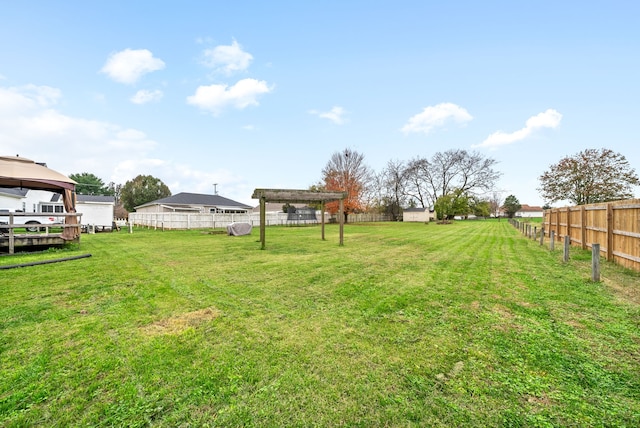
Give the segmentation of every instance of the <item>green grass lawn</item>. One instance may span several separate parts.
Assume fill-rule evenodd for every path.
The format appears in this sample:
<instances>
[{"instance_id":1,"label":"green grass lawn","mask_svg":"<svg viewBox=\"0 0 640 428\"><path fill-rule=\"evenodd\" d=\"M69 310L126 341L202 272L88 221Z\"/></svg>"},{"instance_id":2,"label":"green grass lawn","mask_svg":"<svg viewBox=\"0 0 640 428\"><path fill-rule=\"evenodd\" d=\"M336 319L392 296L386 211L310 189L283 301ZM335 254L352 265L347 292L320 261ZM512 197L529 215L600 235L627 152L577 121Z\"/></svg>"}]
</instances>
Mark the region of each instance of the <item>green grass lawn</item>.
<instances>
[{"instance_id":1,"label":"green grass lawn","mask_svg":"<svg viewBox=\"0 0 640 428\"><path fill-rule=\"evenodd\" d=\"M156 231L143 229L82 236L80 246L37 254L0 257L0 266L91 253L92 258L0 271L0 426L362 426L640 426L640 275L603 262L601 283L590 283L590 254L573 248L570 262L562 263L562 254L523 237L506 221L467 221L449 225L390 223L345 226L345 246L338 246L338 226L327 226L326 241L320 239L320 227L266 229L267 250L261 251L256 228L251 236L234 237L197 231Z\"/></svg>"}]
</instances>

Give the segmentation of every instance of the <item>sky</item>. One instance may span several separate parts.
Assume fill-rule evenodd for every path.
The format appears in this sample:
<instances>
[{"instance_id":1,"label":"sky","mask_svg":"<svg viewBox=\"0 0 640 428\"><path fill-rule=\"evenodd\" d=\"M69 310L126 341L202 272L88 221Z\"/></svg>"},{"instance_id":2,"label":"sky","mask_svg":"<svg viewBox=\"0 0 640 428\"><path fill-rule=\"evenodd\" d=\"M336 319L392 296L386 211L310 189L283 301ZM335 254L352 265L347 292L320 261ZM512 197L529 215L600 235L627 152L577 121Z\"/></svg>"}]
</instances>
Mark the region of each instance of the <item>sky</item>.
<instances>
[{"instance_id":1,"label":"sky","mask_svg":"<svg viewBox=\"0 0 640 428\"><path fill-rule=\"evenodd\" d=\"M538 177L559 160L587 149L609 148L624 155L636 171L640 170L640 24L640 1L356 1L152 1L0 0L0 155L28 157L64 174L89 172L108 182L122 184L140 174L159 177L173 192L215 193L255 207L259 202L250 198L255 188L306 189L322 180L322 170L334 153L348 149L360 152L373 172L381 172L389 161L406 161L453 149L472 150L497 161L496 169L503 174L495 189L504 196L515 195L522 204L543 205Z\"/></svg>"}]
</instances>

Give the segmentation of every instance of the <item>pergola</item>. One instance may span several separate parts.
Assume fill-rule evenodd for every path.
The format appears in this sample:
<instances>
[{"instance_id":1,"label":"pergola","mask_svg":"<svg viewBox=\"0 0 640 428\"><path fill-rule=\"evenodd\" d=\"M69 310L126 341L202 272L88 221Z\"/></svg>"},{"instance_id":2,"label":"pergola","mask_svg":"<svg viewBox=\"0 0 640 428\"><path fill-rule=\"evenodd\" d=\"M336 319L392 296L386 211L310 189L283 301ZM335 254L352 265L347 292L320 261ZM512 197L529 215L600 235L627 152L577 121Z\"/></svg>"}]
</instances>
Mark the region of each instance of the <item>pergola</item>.
<instances>
[{"instance_id":1,"label":"pergola","mask_svg":"<svg viewBox=\"0 0 640 428\"><path fill-rule=\"evenodd\" d=\"M322 240L325 240L325 223L324 219L325 203L337 200L339 200L339 210L338 214L340 229L339 227L340 246L343 246L344 219L343 210L343 202L347 195L347 192L320 192L305 190L283 189L255 189L252 196L253 199L259 199L260 203L260 231L261 249L265 250L265 230L266 224L265 207L267 202L280 203L321 203L321 234Z\"/></svg>"}]
</instances>

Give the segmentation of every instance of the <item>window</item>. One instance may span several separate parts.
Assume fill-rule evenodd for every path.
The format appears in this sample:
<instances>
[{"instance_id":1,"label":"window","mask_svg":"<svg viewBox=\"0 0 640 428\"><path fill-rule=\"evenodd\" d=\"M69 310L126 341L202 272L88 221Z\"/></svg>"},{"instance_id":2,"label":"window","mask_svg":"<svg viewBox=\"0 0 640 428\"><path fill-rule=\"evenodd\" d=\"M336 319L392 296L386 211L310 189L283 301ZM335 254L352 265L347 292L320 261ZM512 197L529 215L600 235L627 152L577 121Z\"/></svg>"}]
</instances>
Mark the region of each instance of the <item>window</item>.
<instances>
[{"instance_id":1,"label":"window","mask_svg":"<svg viewBox=\"0 0 640 428\"><path fill-rule=\"evenodd\" d=\"M64 212L63 207L62 205L43 204L40 208L42 213L62 213Z\"/></svg>"},{"instance_id":2,"label":"window","mask_svg":"<svg viewBox=\"0 0 640 428\"><path fill-rule=\"evenodd\" d=\"M210 213L223 214L246 214L248 210L240 209L234 209L214 208L210 208L209 211Z\"/></svg>"}]
</instances>

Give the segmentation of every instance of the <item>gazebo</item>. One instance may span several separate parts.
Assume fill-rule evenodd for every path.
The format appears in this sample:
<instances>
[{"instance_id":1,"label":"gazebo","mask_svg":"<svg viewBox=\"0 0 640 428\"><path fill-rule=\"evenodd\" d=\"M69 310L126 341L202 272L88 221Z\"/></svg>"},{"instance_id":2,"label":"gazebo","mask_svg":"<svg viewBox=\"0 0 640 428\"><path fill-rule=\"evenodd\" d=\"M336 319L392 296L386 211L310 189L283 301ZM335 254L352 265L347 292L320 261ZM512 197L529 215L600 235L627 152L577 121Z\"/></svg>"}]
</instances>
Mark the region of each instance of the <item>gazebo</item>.
<instances>
[{"instance_id":1,"label":"gazebo","mask_svg":"<svg viewBox=\"0 0 640 428\"><path fill-rule=\"evenodd\" d=\"M64 175L48 168L44 165L22 157L0 156L0 187L17 187L41 190L48 190L62 194L64 207L68 214L75 214L75 188L76 182ZM79 228L73 227L65 227L61 237L65 240L75 240L79 235ZM65 225L71 225L78 224L76 215L65 216Z\"/></svg>"},{"instance_id":2,"label":"gazebo","mask_svg":"<svg viewBox=\"0 0 640 428\"><path fill-rule=\"evenodd\" d=\"M339 236L340 241L338 245L343 246L344 215L343 214L343 202L347 195L347 192L320 192L304 190L284 189L260 189L256 188L253 193L252 198L260 200L260 231L261 249L265 250L265 227L266 225L265 206L267 202L282 203L321 203L321 236L323 241L325 237L324 207L326 202L339 200L339 219L340 229Z\"/></svg>"}]
</instances>

